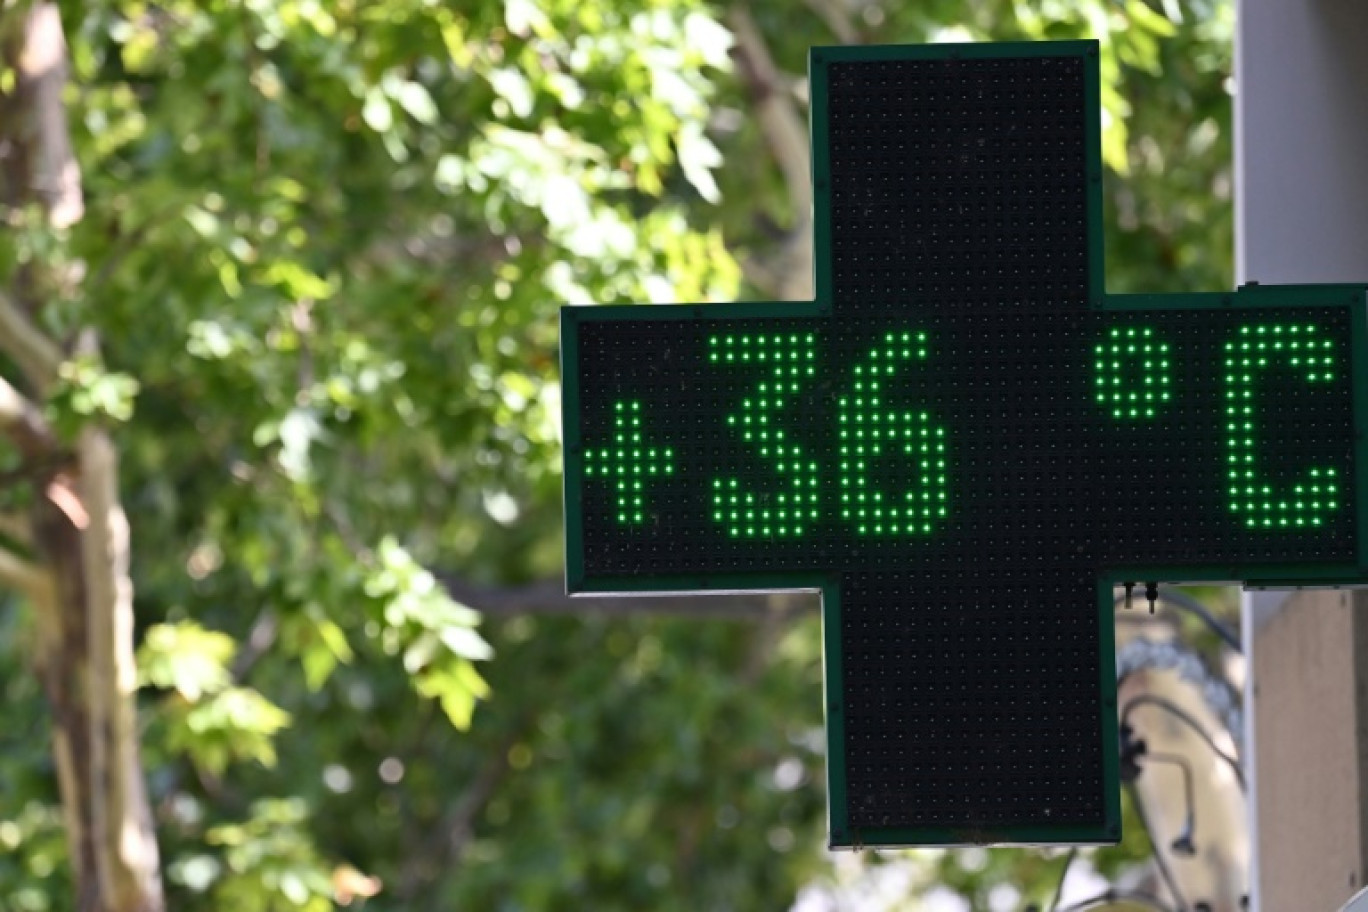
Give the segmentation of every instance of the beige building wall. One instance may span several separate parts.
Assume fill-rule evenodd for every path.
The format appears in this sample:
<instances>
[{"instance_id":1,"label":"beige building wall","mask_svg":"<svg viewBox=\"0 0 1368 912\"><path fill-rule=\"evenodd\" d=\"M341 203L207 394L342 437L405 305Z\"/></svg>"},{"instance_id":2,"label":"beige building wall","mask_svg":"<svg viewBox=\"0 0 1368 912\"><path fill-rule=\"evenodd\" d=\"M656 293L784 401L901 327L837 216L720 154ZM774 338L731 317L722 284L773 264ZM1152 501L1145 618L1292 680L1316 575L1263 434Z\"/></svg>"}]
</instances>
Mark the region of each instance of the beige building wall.
<instances>
[{"instance_id":1,"label":"beige building wall","mask_svg":"<svg viewBox=\"0 0 1368 912\"><path fill-rule=\"evenodd\" d=\"M1368 282L1368 3L1363 0L1238 0L1236 128L1238 280L1275 283ZM1285 597L1259 593L1245 602L1245 641L1251 664L1246 761L1252 783L1250 808L1254 871L1251 907L1259 912L1334 912L1365 884L1368 820L1365 797L1368 730L1368 594L1321 591Z\"/></svg>"},{"instance_id":2,"label":"beige building wall","mask_svg":"<svg viewBox=\"0 0 1368 912\"><path fill-rule=\"evenodd\" d=\"M1253 698L1257 787L1259 896L1263 912L1313 912L1338 909L1365 884L1365 865L1368 860L1368 818L1363 798L1368 759L1368 592L1313 591L1294 594L1278 610L1268 613L1254 635Z\"/></svg>"}]
</instances>

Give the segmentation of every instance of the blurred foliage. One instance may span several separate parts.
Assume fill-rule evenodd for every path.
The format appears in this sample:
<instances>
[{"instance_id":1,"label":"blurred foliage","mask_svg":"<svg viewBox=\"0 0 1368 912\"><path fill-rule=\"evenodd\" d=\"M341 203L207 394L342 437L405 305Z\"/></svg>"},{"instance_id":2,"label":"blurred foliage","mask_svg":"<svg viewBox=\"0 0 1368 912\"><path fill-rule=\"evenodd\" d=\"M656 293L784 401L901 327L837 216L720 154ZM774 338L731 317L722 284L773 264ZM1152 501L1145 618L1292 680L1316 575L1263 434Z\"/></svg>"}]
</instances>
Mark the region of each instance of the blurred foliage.
<instances>
[{"instance_id":1,"label":"blurred foliage","mask_svg":"<svg viewBox=\"0 0 1368 912\"><path fill-rule=\"evenodd\" d=\"M173 909L746 909L783 907L803 884L825 879L820 640L815 618L785 628L684 620L516 617L491 624L449 598L426 567L490 586L558 575L561 550L556 307L565 302L720 300L749 295L736 262L773 244L789 198L730 67L724 9L703 0L533 0L448 4L419 0L70 0L63 4L74 70L70 112L87 194L86 219L60 234L19 218L0 238L0 273L37 257L70 264L83 281L55 290L46 328L59 337L96 326L103 355L70 363L48 408L64 430L94 419L112 425L122 451L125 503L134 529L145 752ZM781 69L800 76L809 46L851 36L872 42L1100 37L1104 45L1109 286L1112 291L1218 289L1231 281L1231 3L1092 0L816 0L808 5L759 0L749 8ZM0 894L16 910L67 909L67 874L38 686L23 670L27 629L8 604L1 609ZM1004 849L967 868L962 853L937 855L937 878L983 909L998 884L1047 901L1059 861ZM1091 856L1098 869L1114 873L1148 851L1129 836L1126 845Z\"/></svg>"}]
</instances>

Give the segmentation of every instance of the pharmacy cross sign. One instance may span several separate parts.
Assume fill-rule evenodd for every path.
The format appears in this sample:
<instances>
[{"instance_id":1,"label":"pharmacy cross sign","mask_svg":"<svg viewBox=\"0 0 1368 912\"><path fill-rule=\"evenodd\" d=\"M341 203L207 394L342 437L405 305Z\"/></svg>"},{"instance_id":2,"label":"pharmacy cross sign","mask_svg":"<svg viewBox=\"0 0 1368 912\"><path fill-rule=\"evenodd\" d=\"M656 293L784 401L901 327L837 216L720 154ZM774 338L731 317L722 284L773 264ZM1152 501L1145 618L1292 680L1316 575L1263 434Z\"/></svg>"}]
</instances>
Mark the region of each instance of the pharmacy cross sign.
<instances>
[{"instance_id":1,"label":"pharmacy cross sign","mask_svg":"<svg viewBox=\"0 0 1368 912\"><path fill-rule=\"evenodd\" d=\"M1367 424L1365 286L1244 287L1232 293L1116 296L1103 291L1097 44L1064 43L815 49L811 55L817 299L811 302L562 309L568 588L573 593L816 589L823 597L831 845L1114 842L1120 836L1112 592L1122 581L1239 581L1263 585L1339 584L1368 579L1368 459L1358 437Z\"/></svg>"}]
</instances>

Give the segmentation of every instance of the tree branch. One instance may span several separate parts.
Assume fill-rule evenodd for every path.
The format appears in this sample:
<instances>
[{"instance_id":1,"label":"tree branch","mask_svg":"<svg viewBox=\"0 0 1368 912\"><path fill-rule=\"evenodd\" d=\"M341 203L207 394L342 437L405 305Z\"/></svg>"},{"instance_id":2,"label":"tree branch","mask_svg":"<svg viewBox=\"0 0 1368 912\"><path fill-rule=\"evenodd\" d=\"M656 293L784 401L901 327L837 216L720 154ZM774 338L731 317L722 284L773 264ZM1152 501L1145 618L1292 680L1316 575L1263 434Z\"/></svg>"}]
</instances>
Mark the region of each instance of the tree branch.
<instances>
[{"instance_id":1,"label":"tree branch","mask_svg":"<svg viewBox=\"0 0 1368 912\"><path fill-rule=\"evenodd\" d=\"M19 310L8 296L0 294L0 348L13 359L39 393L45 393L57 377L59 367L64 359L60 347L34 326Z\"/></svg>"},{"instance_id":2,"label":"tree branch","mask_svg":"<svg viewBox=\"0 0 1368 912\"><path fill-rule=\"evenodd\" d=\"M755 104L761 130L773 156L784 175L795 220L806 221L810 219L812 201L810 165L807 130L784 86L784 80L774 62L763 38L748 11L743 6L735 6L727 16L736 40L734 55L742 81Z\"/></svg>"},{"instance_id":3,"label":"tree branch","mask_svg":"<svg viewBox=\"0 0 1368 912\"><path fill-rule=\"evenodd\" d=\"M0 584L24 594L32 596L47 591L50 587L50 580L39 566L19 557L7 549L0 547Z\"/></svg>"},{"instance_id":4,"label":"tree branch","mask_svg":"<svg viewBox=\"0 0 1368 912\"><path fill-rule=\"evenodd\" d=\"M48 453L57 448L57 441L40 409L6 380L0 376L0 429L10 435L25 457L30 458Z\"/></svg>"},{"instance_id":5,"label":"tree branch","mask_svg":"<svg viewBox=\"0 0 1368 912\"><path fill-rule=\"evenodd\" d=\"M527 734L532 722L531 713L523 712L510 730L484 752L484 760L461 794L436 823L431 833L405 851L406 859L400 870L394 893L402 904L410 905L441 871L448 871L458 866L475 833L476 822L509 771L509 751ZM429 714L423 724L423 732L433 716Z\"/></svg>"},{"instance_id":6,"label":"tree branch","mask_svg":"<svg viewBox=\"0 0 1368 912\"><path fill-rule=\"evenodd\" d=\"M812 208L811 168L806 124L789 93L784 90L784 82L755 23L745 8L739 5L732 8L727 17L736 41L733 53L738 73L752 100L756 121L773 158L781 171L789 197L792 220L787 236L773 263L748 263L748 276L776 299L807 299L812 297L813 259L811 232Z\"/></svg>"},{"instance_id":7,"label":"tree branch","mask_svg":"<svg viewBox=\"0 0 1368 912\"><path fill-rule=\"evenodd\" d=\"M25 421L36 411L29 400L25 397L6 380L0 376L0 427L8 428L12 425Z\"/></svg>"},{"instance_id":8,"label":"tree branch","mask_svg":"<svg viewBox=\"0 0 1368 912\"><path fill-rule=\"evenodd\" d=\"M744 621L752 622L815 611L818 604L817 595L810 593L778 593L714 594L705 596L679 595L612 597L569 597L560 581L546 581L511 587L487 587L475 585L439 571L434 574L455 600L479 611L489 618L502 618L526 615L619 617L662 616Z\"/></svg>"},{"instance_id":9,"label":"tree branch","mask_svg":"<svg viewBox=\"0 0 1368 912\"><path fill-rule=\"evenodd\" d=\"M97 293L103 290L129 255L136 251L152 229L183 210L183 206L178 202L162 207L154 212L130 232L121 235L117 234L113 239L112 250L85 285Z\"/></svg>"},{"instance_id":10,"label":"tree branch","mask_svg":"<svg viewBox=\"0 0 1368 912\"><path fill-rule=\"evenodd\" d=\"M863 43L862 37L851 21L849 10L841 0L805 0L806 4L827 26L841 44L850 45Z\"/></svg>"},{"instance_id":11,"label":"tree branch","mask_svg":"<svg viewBox=\"0 0 1368 912\"><path fill-rule=\"evenodd\" d=\"M474 823L494 794L509 770L508 753L523 735L523 726L519 726L502 740L489 755L484 765L440 823L446 842L446 851L443 867L449 870L459 864L474 834Z\"/></svg>"},{"instance_id":12,"label":"tree branch","mask_svg":"<svg viewBox=\"0 0 1368 912\"><path fill-rule=\"evenodd\" d=\"M140 761L136 725L133 597L128 569L129 525L119 501L117 452L108 437L93 424L87 424L77 443L69 478L48 477L47 497L33 504L34 541L44 569L33 599L39 637L34 662L54 717L54 759L66 826L74 890L82 909L164 911L158 847ZM68 58L59 5L53 0L20 4L6 22L19 26L0 40L0 62L12 77L0 94L0 200L58 233L80 220L83 210L80 169L70 139L64 96L68 89ZM76 271L61 259L38 254L13 272L9 294L0 297L0 346L26 375L28 392L40 405L49 393L64 357L60 346L41 331L41 316L62 289L77 282ZM22 400L9 396L11 409L22 407ZM11 563L25 583L36 582Z\"/></svg>"},{"instance_id":13,"label":"tree branch","mask_svg":"<svg viewBox=\"0 0 1368 912\"><path fill-rule=\"evenodd\" d=\"M230 672L234 681L243 682L254 666L275 643L279 630L278 616L269 607L263 609L254 622L245 641L245 648L240 651L232 664Z\"/></svg>"},{"instance_id":14,"label":"tree branch","mask_svg":"<svg viewBox=\"0 0 1368 912\"><path fill-rule=\"evenodd\" d=\"M20 195L41 204L48 225L58 228L70 227L83 217L84 207L80 170L71 144L65 105L62 98L69 76L68 51L58 6L54 2L32 3L22 21L23 36L14 58L15 90L24 96L28 151L24 158L28 165Z\"/></svg>"},{"instance_id":15,"label":"tree branch","mask_svg":"<svg viewBox=\"0 0 1368 912\"><path fill-rule=\"evenodd\" d=\"M32 527L27 517L21 514L4 512L0 512L0 535L27 548L32 547L33 543Z\"/></svg>"}]
</instances>

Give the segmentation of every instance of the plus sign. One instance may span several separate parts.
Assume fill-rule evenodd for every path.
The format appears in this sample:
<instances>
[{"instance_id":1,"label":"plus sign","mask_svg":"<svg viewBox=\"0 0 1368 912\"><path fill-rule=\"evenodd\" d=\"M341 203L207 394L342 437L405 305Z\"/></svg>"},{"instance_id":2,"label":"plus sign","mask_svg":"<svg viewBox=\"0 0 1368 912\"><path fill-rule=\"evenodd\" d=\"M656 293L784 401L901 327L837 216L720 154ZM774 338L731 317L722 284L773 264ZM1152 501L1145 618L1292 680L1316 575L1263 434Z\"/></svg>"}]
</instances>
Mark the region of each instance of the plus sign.
<instances>
[{"instance_id":1,"label":"plus sign","mask_svg":"<svg viewBox=\"0 0 1368 912\"><path fill-rule=\"evenodd\" d=\"M813 302L563 309L568 589L573 592L818 589L823 600L831 844L836 845L1114 842L1120 835L1112 592L1121 582L1242 581L1258 584L1336 584L1368 579L1368 459L1357 438L1368 420L1368 326L1364 286L1247 287L1226 294L1106 295L1102 262L1099 82L1095 42L814 49L811 60L817 297ZM675 471L628 511L593 445L613 434L617 401L640 401L660 439L672 447Z\"/></svg>"},{"instance_id":2,"label":"plus sign","mask_svg":"<svg viewBox=\"0 0 1368 912\"><path fill-rule=\"evenodd\" d=\"M642 428L641 405L640 400L618 400L613 407L613 432L610 444L599 449L587 449L584 454L584 476L603 478L613 489L618 522L624 524L639 524L645 521L646 486L658 476L667 476L673 473L673 448L647 446Z\"/></svg>"}]
</instances>

